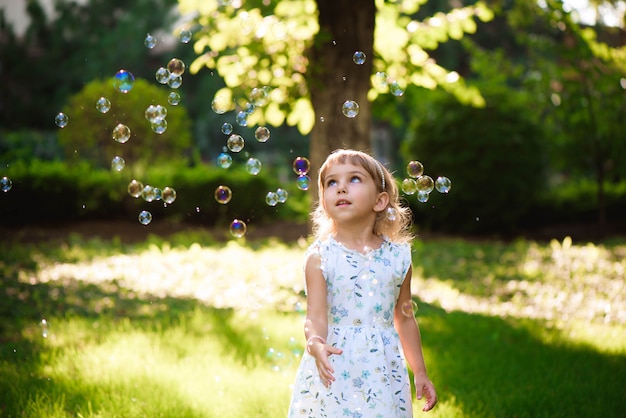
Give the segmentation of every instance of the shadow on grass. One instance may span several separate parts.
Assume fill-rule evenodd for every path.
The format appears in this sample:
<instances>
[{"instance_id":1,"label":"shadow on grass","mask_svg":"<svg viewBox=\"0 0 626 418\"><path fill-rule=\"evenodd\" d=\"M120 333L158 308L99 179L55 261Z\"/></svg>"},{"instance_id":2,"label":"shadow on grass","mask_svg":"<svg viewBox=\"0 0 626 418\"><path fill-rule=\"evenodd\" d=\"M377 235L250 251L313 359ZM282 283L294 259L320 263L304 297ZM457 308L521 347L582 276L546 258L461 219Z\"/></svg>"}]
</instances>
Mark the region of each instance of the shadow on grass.
<instances>
[{"instance_id":1,"label":"shadow on grass","mask_svg":"<svg viewBox=\"0 0 626 418\"><path fill-rule=\"evenodd\" d=\"M538 321L498 318L460 312L448 313L433 305L421 304L418 314L426 354L429 359L430 373L442 401L451 400L469 417L618 417L626 411L626 398L623 393L626 386L626 355L602 354L590 347L575 345L565 339L558 330L548 330Z\"/></svg>"}]
</instances>

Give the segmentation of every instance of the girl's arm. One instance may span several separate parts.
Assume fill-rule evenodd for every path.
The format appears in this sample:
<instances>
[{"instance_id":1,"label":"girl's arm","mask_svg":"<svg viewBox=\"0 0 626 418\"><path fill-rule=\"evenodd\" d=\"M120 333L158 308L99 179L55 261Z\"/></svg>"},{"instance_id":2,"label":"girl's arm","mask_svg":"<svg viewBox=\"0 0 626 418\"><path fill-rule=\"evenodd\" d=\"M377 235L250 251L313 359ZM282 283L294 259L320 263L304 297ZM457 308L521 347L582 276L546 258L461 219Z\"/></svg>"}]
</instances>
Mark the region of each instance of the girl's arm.
<instances>
[{"instance_id":1,"label":"girl's arm","mask_svg":"<svg viewBox=\"0 0 626 418\"><path fill-rule=\"evenodd\" d=\"M304 331L307 342L306 349L315 359L321 381L327 388L335 379L333 375L334 370L330 364L328 357L333 354L341 354L343 350L326 344L328 329L327 296L326 282L323 276L320 265L320 258L318 254L313 254L306 260L305 275L307 290L307 310Z\"/></svg>"},{"instance_id":2,"label":"girl's arm","mask_svg":"<svg viewBox=\"0 0 626 418\"><path fill-rule=\"evenodd\" d=\"M421 337L418 325L413 314L409 315L405 315L402 311L402 307L404 303L411 303L411 287L412 267L410 267L403 283L401 287L400 292L394 311L394 321L404 352L407 361L414 374L414 381L416 389L416 395L419 400L424 396L426 397L426 403L423 408L423 411L428 411L432 409L437 402L436 392L433 384L428 377L422 350Z\"/></svg>"}]
</instances>

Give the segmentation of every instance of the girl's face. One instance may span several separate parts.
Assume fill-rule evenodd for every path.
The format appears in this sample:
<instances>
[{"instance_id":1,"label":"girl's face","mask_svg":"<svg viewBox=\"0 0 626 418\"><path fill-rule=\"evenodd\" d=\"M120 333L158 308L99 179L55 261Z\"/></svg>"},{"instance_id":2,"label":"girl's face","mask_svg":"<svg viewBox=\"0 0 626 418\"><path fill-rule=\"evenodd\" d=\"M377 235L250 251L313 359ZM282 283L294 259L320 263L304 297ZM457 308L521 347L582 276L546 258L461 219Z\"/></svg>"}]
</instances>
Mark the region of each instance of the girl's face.
<instances>
[{"instance_id":1,"label":"girl's face","mask_svg":"<svg viewBox=\"0 0 626 418\"><path fill-rule=\"evenodd\" d=\"M363 167L346 162L334 164L328 167L322 184L323 188L323 202L324 208L330 218L338 224L363 221L374 223L376 212L383 209L377 209L381 199L373 180L371 176Z\"/></svg>"}]
</instances>

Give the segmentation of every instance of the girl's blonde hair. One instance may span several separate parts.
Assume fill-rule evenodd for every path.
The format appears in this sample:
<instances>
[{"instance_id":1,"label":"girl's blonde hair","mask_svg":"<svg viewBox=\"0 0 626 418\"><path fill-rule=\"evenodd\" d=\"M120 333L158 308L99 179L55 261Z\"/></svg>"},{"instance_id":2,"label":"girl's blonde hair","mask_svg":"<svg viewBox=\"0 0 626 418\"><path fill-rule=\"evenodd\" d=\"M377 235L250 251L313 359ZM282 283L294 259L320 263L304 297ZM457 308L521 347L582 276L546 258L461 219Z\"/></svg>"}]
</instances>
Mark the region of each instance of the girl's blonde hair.
<instances>
[{"instance_id":1,"label":"girl's blonde hair","mask_svg":"<svg viewBox=\"0 0 626 418\"><path fill-rule=\"evenodd\" d=\"M409 208L400 205L399 191L394 177L382 164L365 152L347 149L340 149L332 152L327 158L320 168L317 181L318 189L318 200L311 216L314 237L318 239L324 239L335 232L335 226L333 221L326 212L322 204L326 174L331 166L338 164L352 164L364 168L374 181L379 193L386 192L389 196L389 203L385 210L378 213L374 224L373 233L379 236L385 237L391 241L403 243L411 241L413 236L410 230L412 215Z\"/></svg>"}]
</instances>

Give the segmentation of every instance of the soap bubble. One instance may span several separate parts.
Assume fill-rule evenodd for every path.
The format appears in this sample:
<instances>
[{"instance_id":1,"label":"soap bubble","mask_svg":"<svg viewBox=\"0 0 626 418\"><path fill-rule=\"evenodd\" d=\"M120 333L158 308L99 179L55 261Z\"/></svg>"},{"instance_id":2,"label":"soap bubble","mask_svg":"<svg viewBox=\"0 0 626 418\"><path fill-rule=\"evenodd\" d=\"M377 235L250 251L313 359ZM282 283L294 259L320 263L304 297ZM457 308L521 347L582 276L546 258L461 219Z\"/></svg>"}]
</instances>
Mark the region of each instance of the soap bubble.
<instances>
[{"instance_id":1,"label":"soap bubble","mask_svg":"<svg viewBox=\"0 0 626 418\"><path fill-rule=\"evenodd\" d=\"M182 77L178 75L171 74L169 80L168 78L167 84L170 88L174 89L178 89L182 84Z\"/></svg>"},{"instance_id":2,"label":"soap bubble","mask_svg":"<svg viewBox=\"0 0 626 418\"><path fill-rule=\"evenodd\" d=\"M296 174L301 175L307 174L310 169L310 161L305 157L297 157L293 162L292 167L293 165L293 169Z\"/></svg>"},{"instance_id":3,"label":"soap bubble","mask_svg":"<svg viewBox=\"0 0 626 418\"><path fill-rule=\"evenodd\" d=\"M144 38L144 43L147 48L152 49L156 46L157 40L154 36L149 33L146 36L145 40Z\"/></svg>"},{"instance_id":4,"label":"soap bubble","mask_svg":"<svg viewBox=\"0 0 626 418\"><path fill-rule=\"evenodd\" d=\"M142 190L141 196L145 201L150 202L154 201L156 198L156 194L154 186L147 185L146 184Z\"/></svg>"},{"instance_id":5,"label":"soap bubble","mask_svg":"<svg viewBox=\"0 0 626 418\"><path fill-rule=\"evenodd\" d=\"M217 159L217 165L221 168L225 169L229 168L232 164L232 157L227 153L224 152L220 153Z\"/></svg>"},{"instance_id":6,"label":"soap bubble","mask_svg":"<svg viewBox=\"0 0 626 418\"><path fill-rule=\"evenodd\" d=\"M309 189L311 180L309 176L302 174L297 177L296 181L297 187L301 190L305 191Z\"/></svg>"},{"instance_id":7,"label":"soap bubble","mask_svg":"<svg viewBox=\"0 0 626 418\"><path fill-rule=\"evenodd\" d=\"M177 105L180 103L181 97L179 93L171 91L168 95L168 103L172 105Z\"/></svg>"},{"instance_id":8,"label":"soap bubble","mask_svg":"<svg viewBox=\"0 0 626 418\"><path fill-rule=\"evenodd\" d=\"M435 184L435 189L441 193L447 193L450 191L451 187L451 183L450 179L444 176L441 176L436 179Z\"/></svg>"},{"instance_id":9,"label":"soap bubble","mask_svg":"<svg viewBox=\"0 0 626 418\"><path fill-rule=\"evenodd\" d=\"M417 184L415 180L411 178L406 178L402 181L401 185L401 189L405 194L412 195L416 193L417 191Z\"/></svg>"},{"instance_id":10,"label":"soap bubble","mask_svg":"<svg viewBox=\"0 0 626 418\"><path fill-rule=\"evenodd\" d=\"M244 148L245 142L242 136L241 136L237 134L233 134L228 138L227 143L227 148L233 152L239 152Z\"/></svg>"},{"instance_id":11,"label":"soap bubble","mask_svg":"<svg viewBox=\"0 0 626 418\"><path fill-rule=\"evenodd\" d=\"M276 192L268 192L265 199L266 203L270 206L276 206L278 203L278 197Z\"/></svg>"},{"instance_id":12,"label":"soap bubble","mask_svg":"<svg viewBox=\"0 0 626 418\"><path fill-rule=\"evenodd\" d=\"M221 96L215 96L212 102L211 106L214 113L219 114L223 114L230 110L231 106L231 102L225 98Z\"/></svg>"},{"instance_id":13,"label":"soap bubble","mask_svg":"<svg viewBox=\"0 0 626 418\"><path fill-rule=\"evenodd\" d=\"M125 167L125 161L122 157L116 156L111 160L111 165L112 169L119 172L120 171Z\"/></svg>"},{"instance_id":14,"label":"soap bubble","mask_svg":"<svg viewBox=\"0 0 626 418\"><path fill-rule=\"evenodd\" d=\"M248 118L248 113L247 113L244 111L239 111L236 116L236 122L239 126L246 127L248 123L247 116Z\"/></svg>"},{"instance_id":15,"label":"soap bubble","mask_svg":"<svg viewBox=\"0 0 626 418\"><path fill-rule=\"evenodd\" d=\"M165 67L161 67L156 71L155 76L156 80L161 84L167 84L169 80L171 75L170 71L166 68Z\"/></svg>"},{"instance_id":16,"label":"soap bubble","mask_svg":"<svg viewBox=\"0 0 626 418\"><path fill-rule=\"evenodd\" d=\"M134 75L130 72L122 69L115 74L113 84L115 89L123 93L126 93L132 89L134 82Z\"/></svg>"},{"instance_id":17,"label":"soap bubble","mask_svg":"<svg viewBox=\"0 0 626 418\"><path fill-rule=\"evenodd\" d=\"M422 203L426 203L429 199L430 193L425 191L418 191L417 196L417 200Z\"/></svg>"},{"instance_id":18,"label":"soap bubble","mask_svg":"<svg viewBox=\"0 0 626 418\"><path fill-rule=\"evenodd\" d=\"M256 138L258 142L262 142L263 143L268 141L270 137L270 130L266 127L262 126L255 129L255 138Z\"/></svg>"},{"instance_id":19,"label":"soap bubble","mask_svg":"<svg viewBox=\"0 0 626 418\"><path fill-rule=\"evenodd\" d=\"M152 190L154 190L154 200L158 201L162 199L162 190L159 188L156 187Z\"/></svg>"},{"instance_id":20,"label":"soap bubble","mask_svg":"<svg viewBox=\"0 0 626 418\"><path fill-rule=\"evenodd\" d=\"M167 127L167 123L166 119L162 118L164 119L159 119L153 122L151 122L151 128L154 132L158 134L162 134L166 131Z\"/></svg>"},{"instance_id":21,"label":"soap bubble","mask_svg":"<svg viewBox=\"0 0 626 418\"><path fill-rule=\"evenodd\" d=\"M426 175L423 175L416 179L417 187L417 189L424 192L429 193L434 189L434 182L432 178L431 177Z\"/></svg>"},{"instance_id":22,"label":"soap bubble","mask_svg":"<svg viewBox=\"0 0 626 418\"><path fill-rule=\"evenodd\" d=\"M192 32L189 30L184 28L179 31L177 36L180 42L183 43L188 44L192 37Z\"/></svg>"},{"instance_id":23,"label":"soap bubble","mask_svg":"<svg viewBox=\"0 0 626 418\"><path fill-rule=\"evenodd\" d=\"M359 106L357 102L353 101L345 101L342 106L342 111L345 116L349 118L353 118L357 116L359 112Z\"/></svg>"},{"instance_id":24,"label":"soap bubble","mask_svg":"<svg viewBox=\"0 0 626 418\"><path fill-rule=\"evenodd\" d=\"M268 94L267 90L264 88L253 88L249 96L249 99L251 103L255 106L259 106L259 107L263 106L267 104Z\"/></svg>"},{"instance_id":25,"label":"soap bubble","mask_svg":"<svg viewBox=\"0 0 626 418\"><path fill-rule=\"evenodd\" d=\"M125 143L130 139L131 131L129 127L123 124L119 124L113 129L112 134L112 138L117 142L121 143Z\"/></svg>"},{"instance_id":26,"label":"soap bubble","mask_svg":"<svg viewBox=\"0 0 626 418\"><path fill-rule=\"evenodd\" d=\"M404 89L400 86L398 82L394 81L389 86L390 91L392 94L393 95L398 97L403 96L404 92Z\"/></svg>"},{"instance_id":27,"label":"soap bubble","mask_svg":"<svg viewBox=\"0 0 626 418\"><path fill-rule=\"evenodd\" d=\"M5 176L0 179L0 190L3 192L8 192L12 187L12 183L11 179Z\"/></svg>"},{"instance_id":28,"label":"soap bubble","mask_svg":"<svg viewBox=\"0 0 626 418\"><path fill-rule=\"evenodd\" d=\"M142 183L134 179L129 183L127 190L129 194L130 195L135 198L138 198L142 193L144 186Z\"/></svg>"},{"instance_id":29,"label":"soap bubble","mask_svg":"<svg viewBox=\"0 0 626 418\"><path fill-rule=\"evenodd\" d=\"M223 186L221 185L216 188L214 195L216 201L221 204L226 204L230 201L232 197L232 193L231 189L227 186Z\"/></svg>"},{"instance_id":30,"label":"soap bubble","mask_svg":"<svg viewBox=\"0 0 626 418\"><path fill-rule=\"evenodd\" d=\"M278 188L276 192L276 193L278 200L279 203L285 203L288 198L288 192L285 190L281 188Z\"/></svg>"},{"instance_id":31,"label":"soap bubble","mask_svg":"<svg viewBox=\"0 0 626 418\"><path fill-rule=\"evenodd\" d=\"M110 110L111 106L111 102L106 98L105 97L101 97L97 100L96 105L96 109L101 113L106 113Z\"/></svg>"},{"instance_id":32,"label":"soap bubble","mask_svg":"<svg viewBox=\"0 0 626 418\"><path fill-rule=\"evenodd\" d=\"M388 220L392 221L396 221L397 219L397 213L396 209L392 207L388 207L385 212L385 215Z\"/></svg>"},{"instance_id":33,"label":"soap bubble","mask_svg":"<svg viewBox=\"0 0 626 418\"><path fill-rule=\"evenodd\" d=\"M144 210L142 211L141 211L138 217L139 222L144 225L147 225L151 223L152 219L152 214L149 212Z\"/></svg>"},{"instance_id":34,"label":"soap bubble","mask_svg":"<svg viewBox=\"0 0 626 418\"><path fill-rule=\"evenodd\" d=\"M245 168L248 173L253 175L257 175L261 170L262 165L260 161L258 159L254 158L249 158L246 163Z\"/></svg>"},{"instance_id":35,"label":"soap bubble","mask_svg":"<svg viewBox=\"0 0 626 418\"><path fill-rule=\"evenodd\" d=\"M176 190L170 187L165 187L162 191L161 196L162 194L162 199L165 203L170 204L171 204L175 201L176 197Z\"/></svg>"},{"instance_id":36,"label":"soap bubble","mask_svg":"<svg viewBox=\"0 0 626 418\"><path fill-rule=\"evenodd\" d=\"M361 65L365 63L366 59L366 55L364 52L360 51L356 51L353 55L353 62L358 65Z\"/></svg>"},{"instance_id":37,"label":"soap bubble","mask_svg":"<svg viewBox=\"0 0 626 418\"><path fill-rule=\"evenodd\" d=\"M233 128L232 124L231 124L227 122L224 122L221 128L222 133L228 135L229 135L233 132Z\"/></svg>"},{"instance_id":38,"label":"soap bubble","mask_svg":"<svg viewBox=\"0 0 626 418\"><path fill-rule=\"evenodd\" d=\"M49 334L48 323L46 319L42 319L40 323L42 335L43 338L47 338Z\"/></svg>"},{"instance_id":39,"label":"soap bubble","mask_svg":"<svg viewBox=\"0 0 626 418\"><path fill-rule=\"evenodd\" d=\"M375 84L380 88L385 89L388 85L388 81L389 77L387 73L383 72L377 72L375 75L374 80Z\"/></svg>"},{"instance_id":40,"label":"soap bubble","mask_svg":"<svg viewBox=\"0 0 626 418\"><path fill-rule=\"evenodd\" d=\"M421 162L417 161L411 161L407 164L407 168L406 170L408 175L413 178L417 178L423 175L424 171L424 168Z\"/></svg>"},{"instance_id":41,"label":"soap bubble","mask_svg":"<svg viewBox=\"0 0 626 418\"><path fill-rule=\"evenodd\" d=\"M58 113L55 117L55 123L58 127L63 128L66 126L67 126L69 119L67 115L61 112L62 113Z\"/></svg>"},{"instance_id":42,"label":"soap bubble","mask_svg":"<svg viewBox=\"0 0 626 418\"><path fill-rule=\"evenodd\" d=\"M247 227L245 222L241 220L237 219L235 219L231 222L230 227L230 232L234 237L239 238L243 237L246 233L247 231Z\"/></svg>"},{"instance_id":43,"label":"soap bubble","mask_svg":"<svg viewBox=\"0 0 626 418\"><path fill-rule=\"evenodd\" d=\"M178 76L182 76L185 70L185 65L183 61L177 58L173 58L168 62L167 67L167 71L168 69L171 74Z\"/></svg>"},{"instance_id":44,"label":"soap bubble","mask_svg":"<svg viewBox=\"0 0 626 418\"><path fill-rule=\"evenodd\" d=\"M417 303L413 300L406 300L408 301L404 301L401 305L401 310L402 314L408 317L414 317L418 309L418 307Z\"/></svg>"}]
</instances>

